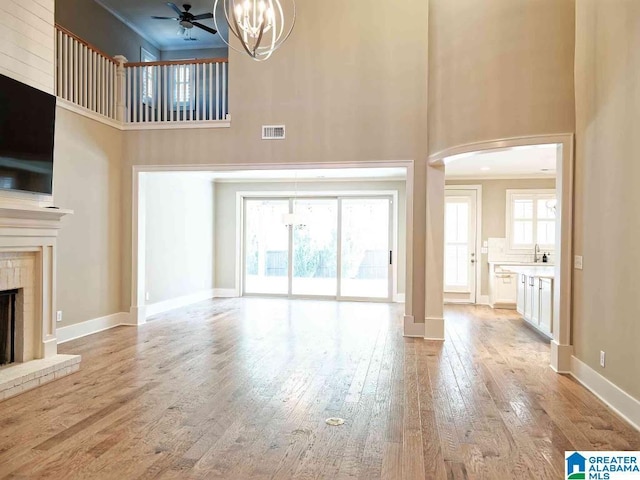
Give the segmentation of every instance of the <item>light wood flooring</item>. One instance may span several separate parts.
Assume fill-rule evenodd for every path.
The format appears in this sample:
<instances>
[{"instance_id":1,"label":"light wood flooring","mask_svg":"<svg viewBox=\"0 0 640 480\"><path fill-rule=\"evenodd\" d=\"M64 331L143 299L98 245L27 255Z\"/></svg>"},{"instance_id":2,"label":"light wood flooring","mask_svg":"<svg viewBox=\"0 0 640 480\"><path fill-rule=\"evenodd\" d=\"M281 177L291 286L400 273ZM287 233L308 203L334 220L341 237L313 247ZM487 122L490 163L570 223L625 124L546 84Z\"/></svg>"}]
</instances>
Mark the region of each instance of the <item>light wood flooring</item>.
<instances>
[{"instance_id":1,"label":"light wood flooring","mask_svg":"<svg viewBox=\"0 0 640 480\"><path fill-rule=\"evenodd\" d=\"M349 478L372 479L562 479L564 450L640 450L640 435L572 379L549 369L549 346L511 312L466 306L446 308L447 342L441 343L402 338L402 305L345 303L268 299L235 299L210 301L159 316L141 328L121 327L61 345L60 352L81 354L83 358L80 372L0 403L0 478L27 479L328 479ZM326 417L344 417L346 424L334 427L325 424Z\"/></svg>"}]
</instances>

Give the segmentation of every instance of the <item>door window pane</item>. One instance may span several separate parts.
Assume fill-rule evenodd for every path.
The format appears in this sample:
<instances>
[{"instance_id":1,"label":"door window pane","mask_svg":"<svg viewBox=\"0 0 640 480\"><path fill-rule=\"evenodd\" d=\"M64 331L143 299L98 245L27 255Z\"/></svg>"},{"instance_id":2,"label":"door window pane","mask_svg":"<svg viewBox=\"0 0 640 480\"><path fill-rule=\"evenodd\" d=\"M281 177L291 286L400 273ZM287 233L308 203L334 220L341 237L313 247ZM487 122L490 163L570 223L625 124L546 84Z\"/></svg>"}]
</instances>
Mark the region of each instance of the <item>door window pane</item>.
<instances>
[{"instance_id":1,"label":"door window pane","mask_svg":"<svg viewBox=\"0 0 640 480\"><path fill-rule=\"evenodd\" d=\"M337 296L337 199L301 199L294 202L294 212L302 224L293 226L293 266L292 293L300 295L316 295Z\"/></svg>"},{"instance_id":2,"label":"door window pane","mask_svg":"<svg viewBox=\"0 0 640 480\"><path fill-rule=\"evenodd\" d=\"M475 241L471 236L470 230L471 200L469 196L459 197L451 195L446 198L445 209L445 246L444 275L445 291L463 291L471 288L470 272L472 247L471 243Z\"/></svg>"},{"instance_id":3,"label":"door window pane","mask_svg":"<svg viewBox=\"0 0 640 480\"><path fill-rule=\"evenodd\" d=\"M389 221L389 199L342 199L342 241L341 264L341 295L347 297L376 298L389 298Z\"/></svg>"},{"instance_id":4,"label":"door window pane","mask_svg":"<svg viewBox=\"0 0 640 480\"><path fill-rule=\"evenodd\" d=\"M445 285L463 287L469 285L469 274L468 259L469 253L467 245L446 245L445 250Z\"/></svg>"},{"instance_id":5,"label":"door window pane","mask_svg":"<svg viewBox=\"0 0 640 480\"><path fill-rule=\"evenodd\" d=\"M259 200L247 199L245 205L246 210L245 239L245 284L244 288L246 293L269 294L288 294L288 246L289 240L288 230L283 221L283 216L289 212L289 200Z\"/></svg>"},{"instance_id":6,"label":"door window pane","mask_svg":"<svg viewBox=\"0 0 640 480\"><path fill-rule=\"evenodd\" d=\"M468 203L451 202L446 204L446 210L445 214L446 218L446 241L449 242L466 243L468 239L469 213L469 207Z\"/></svg>"}]
</instances>

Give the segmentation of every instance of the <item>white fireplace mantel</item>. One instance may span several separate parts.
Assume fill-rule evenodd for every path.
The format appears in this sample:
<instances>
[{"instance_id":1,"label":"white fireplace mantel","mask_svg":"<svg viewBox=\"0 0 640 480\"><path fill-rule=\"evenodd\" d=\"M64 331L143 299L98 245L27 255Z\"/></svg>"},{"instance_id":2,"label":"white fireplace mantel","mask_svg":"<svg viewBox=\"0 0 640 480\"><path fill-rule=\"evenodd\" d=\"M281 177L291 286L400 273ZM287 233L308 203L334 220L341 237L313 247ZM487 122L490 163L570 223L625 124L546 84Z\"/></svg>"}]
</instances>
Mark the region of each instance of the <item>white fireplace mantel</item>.
<instances>
[{"instance_id":1,"label":"white fireplace mantel","mask_svg":"<svg viewBox=\"0 0 640 480\"><path fill-rule=\"evenodd\" d=\"M57 208L22 206L4 206L0 205L0 228L5 227L30 228L40 228L56 230L61 228L60 220L66 215L73 214L72 210Z\"/></svg>"},{"instance_id":2,"label":"white fireplace mantel","mask_svg":"<svg viewBox=\"0 0 640 480\"><path fill-rule=\"evenodd\" d=\"M71 210L24 205L0 204L0 289L22 289L22 299L25 303L22 322L23 332L16 331L16 342L20 341L20 356L16 358L16 362L0 368L0 400L9 397L75 370L79 368L79 357L58 355L56 333L56 241L64 216L72 214Z\"/></svg>"}]
</instances>

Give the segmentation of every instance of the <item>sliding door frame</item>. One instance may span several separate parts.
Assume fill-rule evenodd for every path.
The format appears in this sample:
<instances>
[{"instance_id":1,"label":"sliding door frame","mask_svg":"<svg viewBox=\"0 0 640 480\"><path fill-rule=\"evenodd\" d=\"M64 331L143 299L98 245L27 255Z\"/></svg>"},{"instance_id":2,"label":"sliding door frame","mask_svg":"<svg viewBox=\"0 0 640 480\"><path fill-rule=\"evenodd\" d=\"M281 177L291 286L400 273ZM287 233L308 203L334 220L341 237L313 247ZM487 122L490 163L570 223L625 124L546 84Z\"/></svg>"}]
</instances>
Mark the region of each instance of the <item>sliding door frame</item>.
<instances>
[{"instance_id":1,"label":"sliding door frame","mask_svg":"<svg viewBox=\"0 0 640 480\"><path fill-rule=\"evenodd\" d=\"M398 206L398 190L368 190L366 191L305 191L301 192L289 191L266 192L262 191L242 191L236 192L236 273L239 280L239 292L241 296L254 297L254 296L282 298L375 302L387 303L396 301L397 295L397 284ZM293 212L293 206L296 199L310 199L313 198L332 198L337 200L337 282L336 295L306 295L292 294L293 270L293 228L289 228L288 271L288 294L265 294L246 292L245 265L246 239L246 199L259 200L289 200L289 213ZM374 198L390 200L389 213L389 245L391 249L393 262L389 266L389 293L386 298L364 297L348 297L340 295L341 289L341 269L342 201L346 198L356 198L369 199Z\"/></svg>"}]
</instances>

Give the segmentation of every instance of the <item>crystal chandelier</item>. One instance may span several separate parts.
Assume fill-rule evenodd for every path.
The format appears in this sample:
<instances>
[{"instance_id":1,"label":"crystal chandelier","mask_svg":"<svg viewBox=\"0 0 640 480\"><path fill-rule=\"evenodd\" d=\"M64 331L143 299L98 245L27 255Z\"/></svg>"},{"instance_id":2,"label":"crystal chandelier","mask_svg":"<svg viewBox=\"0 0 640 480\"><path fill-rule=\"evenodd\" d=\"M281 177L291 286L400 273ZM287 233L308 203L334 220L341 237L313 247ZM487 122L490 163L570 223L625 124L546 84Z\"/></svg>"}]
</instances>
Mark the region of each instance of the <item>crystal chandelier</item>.
<instances>
[{"instance_id":1,"label":"crystal chandelier","mask_svg":"<svg viewBox=\"0 0 640 480\"><path fill-rule=\"evenodd\" d=\"M222 2L225 19L229 27L230 32L239 40L243 50L239 50L232 46L229 41L220 36L227 45L237 51L244 51L256 61L265 61L285 42L292 32L296 20L295 0L215 0L214 7L214 20L215 28L219 31L218 6ZM291 2L291 11L286 14L281 2Z\"/></svg>"}]
</instances>

